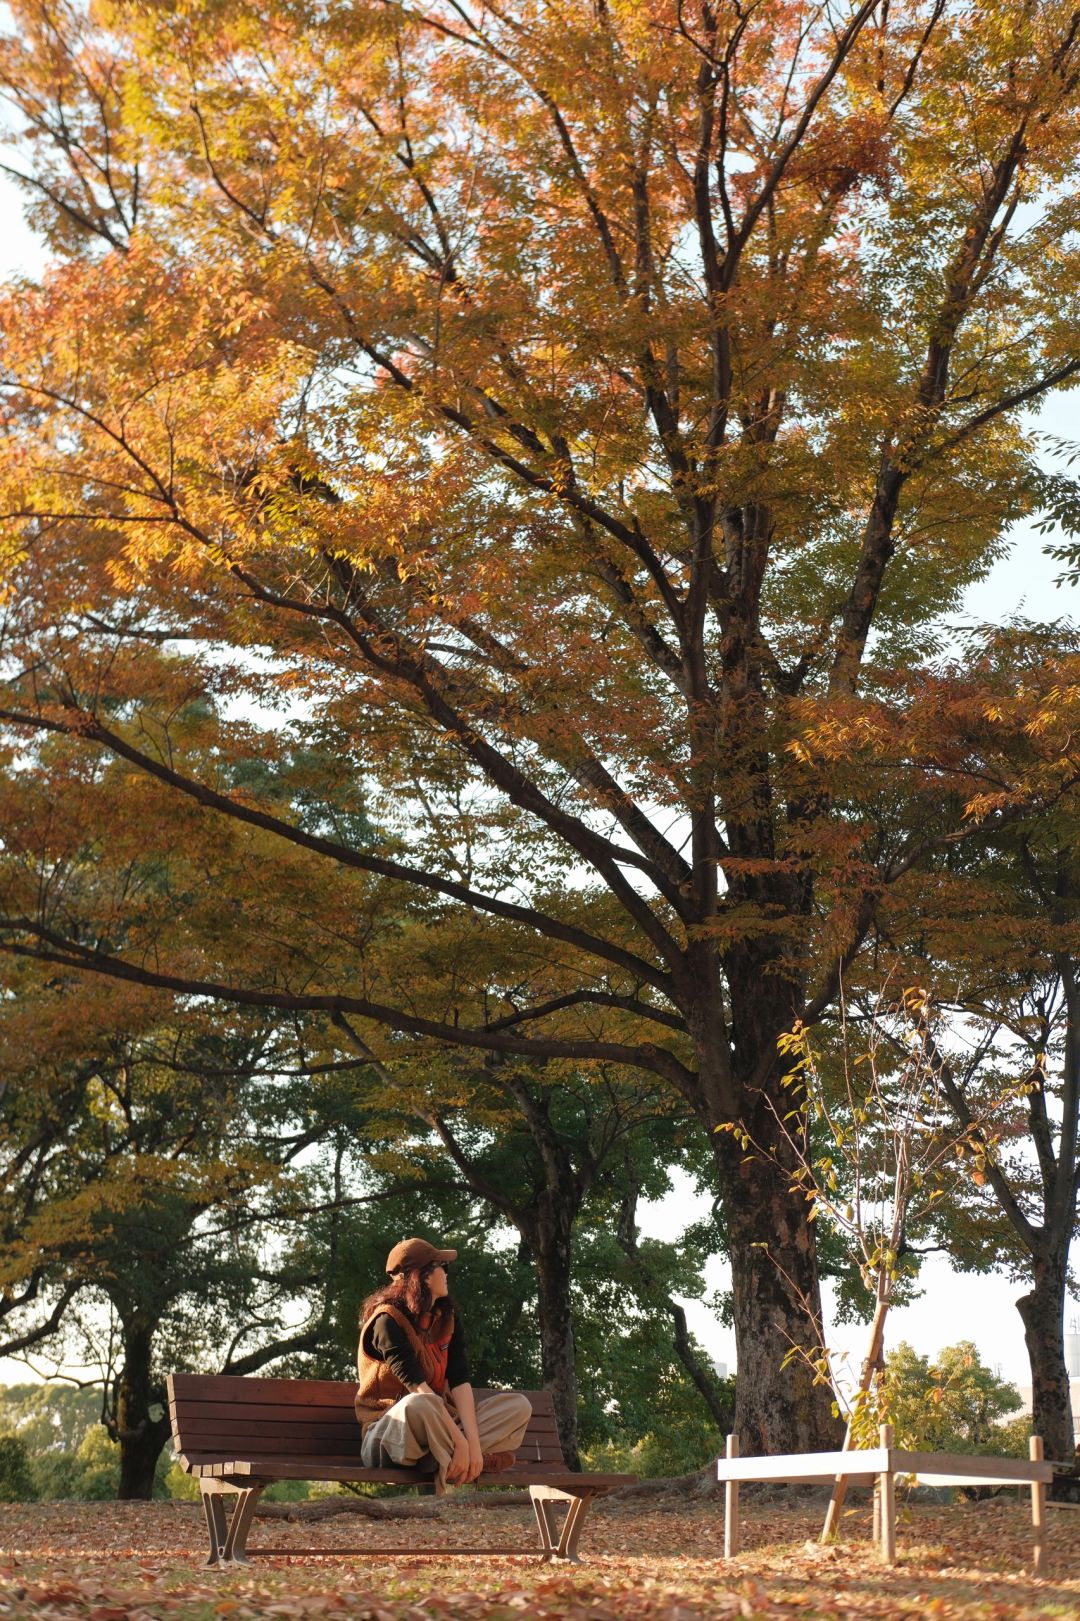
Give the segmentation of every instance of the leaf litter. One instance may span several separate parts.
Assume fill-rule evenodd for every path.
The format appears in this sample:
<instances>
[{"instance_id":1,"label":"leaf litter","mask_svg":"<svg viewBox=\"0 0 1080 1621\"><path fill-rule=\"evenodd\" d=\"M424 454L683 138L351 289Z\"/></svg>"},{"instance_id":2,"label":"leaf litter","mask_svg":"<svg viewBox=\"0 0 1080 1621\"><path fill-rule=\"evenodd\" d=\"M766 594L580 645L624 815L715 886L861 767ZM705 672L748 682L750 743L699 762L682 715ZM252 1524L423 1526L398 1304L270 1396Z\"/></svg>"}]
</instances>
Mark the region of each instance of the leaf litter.
<instances>
[{"instance_id":1,"label":"leaf litter","mask_svg":"<svg viewBox=\"0 0 1080 1621\"><path fill-rule=\"evenodd\" d=\"M723 1560L723 1513L718 1504L679 1500L658 1506L611 1502L594 1511L583 1538L585 1563L579 1567L543 1567L536 1558L531 1510L517 1507L493 1517L450 1499L435 1520L400 1524L330 1521L309 1528L258 1520L251 1536L251 1551L311 1547L326 1551L302 1557L281 1552L236 1569L207 1569L201 1508L187 1503L58 1503L0 1506L0 1621L31 1616L37 1621L336 1621L562 1621L717 1621L906 1617L985 1621L1080 1616L1080 1512L1048 1514L1048 1573L1038 1580L1030 1574L1030 1521L1027 1507L1007 1498L948 1506L922 1503L902 1509L898 1529L899 1564L886 1571L869 1543L869 1510L846 1517L844 1541L823 1550L816 1541L821 1506L792 1500L747 1505L743 1517L743 1552L734 1563ZM523 1556L415 1557L426 1547L502 1548L519 1541ZM340 1549L407 1547L400 1557L341 1555Z\"/></svg>"}]
</instances>

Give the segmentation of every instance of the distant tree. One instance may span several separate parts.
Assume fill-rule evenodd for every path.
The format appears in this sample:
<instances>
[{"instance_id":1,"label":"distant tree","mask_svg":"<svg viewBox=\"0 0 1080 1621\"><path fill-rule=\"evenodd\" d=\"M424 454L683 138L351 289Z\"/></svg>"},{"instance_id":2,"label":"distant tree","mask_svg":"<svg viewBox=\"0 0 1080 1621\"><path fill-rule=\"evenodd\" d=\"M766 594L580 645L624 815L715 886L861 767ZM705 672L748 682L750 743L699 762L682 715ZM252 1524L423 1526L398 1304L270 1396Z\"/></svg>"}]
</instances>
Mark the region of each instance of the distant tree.
<instances>
[{"instance_id":1,"label":"distant tree","mask_svg":"<svg viewBox=\"0 0 1080 1621\"><path fill-rule=\"evenodd\" d=\"M886 1412L895 1430L897 1446L916 1450L973 1452L998 1450L1000 1422L1021 1407L1019 1391L988 1368L981 1360L973 1342L962 1341L941 1350L935 1358L917 1353L907 1342L901 1342L889 1355L885 1385Z\"/></svg>"},{"instance_id":2,"label":"distant tree","mask_svg":"<svg viewBox=\"0 0 1080 1621\"><path fill-rule=\"evenodd\" d=\"M0 1502L18 1502L33 1501L38 1495L31 1468L29 1453L25 1440L17 1435L0 1433Z\"/></svg>"},{"instance_id":3,"label":"distant tree","mask_svg":"<svg viewBox=\"0 0 1080 1621\"><path fill-rule=\"evenodd\" d=\"M711 1252L702 1246L703 1224L693 1224L676 1244L636 1238L628 1250L625 1224L620 1232L603 1197L582 1225L575 1251L579 1313L575 1319L582 1379L581 1425L585 1444L593 1454L604 1441L622 1448L646 1441L649 1474L683 1474L716 1457L734 1422L735 1379L718 1375L706 1349L687 1328L684 1309L675 1298L703 1302L702 1256ZM618 1184L613 1177L609 1196L618 1197ZM623 1224L631 1219L623 1207Z\"/></svg>"},{"instance_id":4,"label":"distant tree","mask_svg":"<svg viewBox=\"0 0 1080 1621\"><path fill-rule=\"evenodd\" d=\"M1016 885L1013 920L1027 913L1032 930L1018 963L1009 943L1010 964L974 960L967 965L966 984L954 988L953 1016L964 1023L951 1040L941 1033L938 1060L943 1092L978 1157L978 1170L951 1209L941 1211L940 1238L960 1266L977 1271L1003 1266L1023 1289L1015 1302L1023 1324L1032 1381L1034 1431L1042 1436L1049 1457L1070 1458L1075 1448L1071 1387L1065 1355L1064 1319L1070 1281L1069 1255L1080 1225L1080 939L1073 943L1080 892L1079 851L1042 841L1025 844L1022 862L1007 869ZM979 921L982 943L990 944L985 912ZM979 1064L969 1062L972 1048L982 1056Z\"/></svg>"},{"instance_id":5,"label":"distant tree","mask_svg":"<svg viewBox=\"0 0 1080 1621\"><path fill-rule=\"evenodd\" d=\"M0 1386L0 1431L16 1434L25 1442L29 1452L38 1456L50 1452L76 1451L85 1436L99 1421L101 1409L101 1394L96 1388L63 1382L28 1382L9 1386Z\"/></svg>"}]
</instances>

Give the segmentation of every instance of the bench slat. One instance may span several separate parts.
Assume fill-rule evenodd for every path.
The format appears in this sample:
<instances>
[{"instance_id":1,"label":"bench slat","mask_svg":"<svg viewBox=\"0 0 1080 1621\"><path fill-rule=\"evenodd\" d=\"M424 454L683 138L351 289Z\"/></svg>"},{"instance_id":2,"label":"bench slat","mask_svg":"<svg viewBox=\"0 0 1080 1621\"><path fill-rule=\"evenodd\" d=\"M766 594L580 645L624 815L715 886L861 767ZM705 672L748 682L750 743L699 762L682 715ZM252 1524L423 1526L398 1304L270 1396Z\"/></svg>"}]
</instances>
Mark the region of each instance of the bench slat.
<instances>
[{"instance_id":1,"label":"bench slat","mask_svg":"<svg viewBox=\"0 0 1080 1621\"><path fill-rule=\"evenodd\" d=\"M888 1455L882 1448L737 1458L719 1457L716 1465L718 1479L722 1481L802 1480L807 1481L828 1480L840 1475L850 1479L880 1473L888 1467Z\"/></svg>"},{"instance_id":2,"label":"bench slat","mask_svg":"<svg viewBox=\"0 0 1080 1621\"><path fill-rule=\"evenodd\" d=\"M891 1457L895 1472L919 1474L929 1481L935 1478L942 1484L1010 1484L1052 1481L1054 1471L1051 1462L1015 1458L922 1452L893 1449ZM961 1477L953 1481L945 1481L945 1475Z\"/></svg>"},{"instance_id":3,"label":"bench slat","mask_svg":"<svg viewBox=\"0 0 1080 1621\"><path fill-rule=\"evenodd\" d=\"M241 1415L244 1420L270 1419L299 1426L309 1423L334 1423L357 1422L353 1405L333 1405L285 1406L273 1403L246 1403L241 1406L232 1401L207 1401L186 1397L169 1402L170 1415L176 1418L211 1418L225 1420Z\"/></svg>"},{"instance_id":4,"label":"bench slat","mask_svg":"<svg viewBox=\"0 0 1080 1621\"><path fill-rule=\"evenodd\" d=\"M809 1484L830 1484L839 1476L853 1483L868 1482L879 1474L914 1475L926 1484L953 1485L1048 1483L1054 1476L1050 1463L998 1457L910 1451L878 1448L845 1451L718 1459L716 1467L719 1481L747 1482L768 1480Z\"/></svg>"},{"instance_id":5,"label":"bench slat","mask_svg":"<svg viewBox=\"0 0 1080 1621\"><path fill-rule=\"evenodd\" d=\"M296 1422L290 1418L274 1417L248 1419L246 1408L226 1415L207 1414L198 1409L172 1416L174 1425L188 1432L208 1432L248 1434L275 1433L295 1437L310 1435L317 1437L359 1437L361 1426L355 1415L331 1421Z\"/></svg>"},{"instance_id":6,"label":"bench slat","mask_svg":"<svg viewBox=\"0 0 1080 1621\"><path fill-rule=\"evenodd\" d=\"M244 1404L238 1416L237 1404L232 1401L205 1401L188 1398L169 1402L170 1416L185 1426L191 1423L216 1422L226 1425L236 1421L268 1421L299 1429L312 1426L337 1425L357 1425L354 1407L329 1406L285 1407L269 1403ZM557 1437L557 1427L553 1416L534 1412L526 1434L538 1437Z\"/></svg>"},{"instance_id":7,"label":"bench slat","mask_svg":"<svg viewBox=\"0 0 1080 1621\"><path fill-rule=\"evenodd\" d=\"M187 1428L192 1425L216 1425L220 1428L251 1427L275 1423L291 1433L310 1431L315 1435L328 1435L333 1431L343 1434L358 1427L357 1415L351 1410L317 1407L273 1407L258 1405L240 1407L222 1402L211 1407L203 1402L169 1402L169 1416L175 1424ZM559 1446L555 1420L541 1417L530 1420L528 1434L530 1439Z\"/></svg>"},{"instance_id":8,"label":"bench slat","mask_svg":"<svg viewBox=\"0 0 1080 1621\"><path fill-rule=\"evenodd\" d=\"M268 1403L284 1407L322 1405L352 1410L357 1387L355 1383L341 1381L276 1379L256 1376L174 1374L168 1380L170 1401L189 1399L230 1403Z\"/></svg>"},{"instance_id":9,"label":"bench slat","mask_svg":"<svg viewBox=\"0 0 1080 1621\"><path fill-rule=\"evenodd\" d=\"M239 1430L232 1426L218 1430L203 1428L196 1433L184 1430L184 1451L212 1450L215 1455L243 1456L268 1454L337 1460L346 1459L360 1459L361 1438L357 1430L351 1438L329 1437L324 1440L302 1434L280 1435L263 1428Z\"/></svg>"},{"instance_id":10,"label":"bench slat","mask_svg":"<svg viewBox=\"0 0 1080 1621\"><path fill-rule=\"evenodd\" d=\"M256 1423L244 1423L234 1417L222 1422L187 1419L173 1422L173 1435L183 1450L203 1450L207 1441L214 1443L215 1450L240 1448L244 1449L263 1438L290 1451L298 1446L316 1455L343 1450L350 1453L361 1444L361 1428L355 1420L350 1425L292 1425L269 1420ZM527 1432L517 1450L525 1458L552 1456L562 1459L562 1449L556 1437Z\"/></svg>"},{"instance_id":11,"label":"bench slat","mask_svg":"<svg viewBox=\"0 0 1080 1621\"><path fill-rule=\"evenodd\" d=\"M319 1380L277 1379L258 1376L174 1374L168 1377L169 1402L193 1400L234 1405L239 1402L291 1407L319 1405L352 1409L358 1385L354 1382ZM537 1416L554 1417L554 1406L551 1391L525 1391Z\"/></svg>"},{"instance_id":12,"label":"bench slat","mask_svg":"<svg viewBox=\"0 0 1080 1621\"><path fill-rule=\"evenodd\" d=\"M227 1478L235 1476L274 1479L370 1480L399 1479L418 1485L430 1481L434 1477L414 1471L383 1471L360 1468L346 1460L335 1462L320 1458L261 1456L227 1458L194 1467L192 1472ZM479 1476L480 1483L507 1485L538 1483L562 1488L610 1490L614 1486L633 1483L638 1477L629 1475L575 1474L561 1465L527 1469L517 1469Z\"/></svg>"}]
</instances>

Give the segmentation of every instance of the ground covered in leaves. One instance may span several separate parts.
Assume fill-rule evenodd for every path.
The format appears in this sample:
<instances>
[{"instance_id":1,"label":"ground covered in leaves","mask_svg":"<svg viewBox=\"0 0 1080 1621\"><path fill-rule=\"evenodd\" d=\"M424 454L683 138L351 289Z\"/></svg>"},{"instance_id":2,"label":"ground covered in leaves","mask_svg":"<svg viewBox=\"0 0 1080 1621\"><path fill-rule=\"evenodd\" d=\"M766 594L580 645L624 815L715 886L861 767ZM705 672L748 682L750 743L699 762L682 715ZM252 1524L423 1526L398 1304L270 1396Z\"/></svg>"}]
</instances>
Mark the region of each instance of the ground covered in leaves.
<instances>
[{"instance_id":1,"label":"ground covered in leaves","mask_svg":"<svg viewBox=\"0 0 1080 1621\"><path fill-rule=\"evenodd\" d=\"M1029 1576L1030 1522L1027 1508L1005 1499L945 1506L920 1504L902 1509L898 1529L899 1565L886 1572L869 1545L869 1510L858 1506L846 1517L844 1542L822 1551L815 1544L822 1506L776 1493L745 1505L743 1554L733 1564L722 1559L722 1505L663 1497L609 1503L595 1509L584 1534L582 1567L546 1568L530 1557L495 1552L513 1545L531 1549L535 1535L527 1503L495 1510L461 1502L420 1507L419 1518L389 1521L346 1515L316 1523L256 1520L250 1551L268 1550L248 1568L206 1571L202 1514L197 1504L57 1503L0 1507L0 1618L32 1616L51 1621L189 1621L253 1621L257 1617L360 1621L518 1621L525 1615L552 1621L695 1621L697 1617L912 1617L1000 1618L1080 1615L1080 1510L1049 1511L1049 1570L1042 1580ZM422 1550L467 1545L493 1550L480 1558L422 1557ZM410 1551L392 1560L374 1551L394 1545ZM271 1549L325 1549L301 1558ZM327 1557L348 1548L350 1557Z\"/></svg>"}]
</instances>

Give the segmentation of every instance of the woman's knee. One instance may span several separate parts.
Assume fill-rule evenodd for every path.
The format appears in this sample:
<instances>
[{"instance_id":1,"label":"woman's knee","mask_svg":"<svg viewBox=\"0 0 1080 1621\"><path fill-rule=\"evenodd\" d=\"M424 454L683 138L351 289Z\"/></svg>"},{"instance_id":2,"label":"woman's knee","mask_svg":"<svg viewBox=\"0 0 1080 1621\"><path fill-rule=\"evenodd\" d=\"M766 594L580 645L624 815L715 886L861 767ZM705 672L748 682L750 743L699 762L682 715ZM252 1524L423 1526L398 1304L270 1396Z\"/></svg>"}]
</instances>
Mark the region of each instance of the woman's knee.
<instances>
[{"instance_id":1,"label":"woman's knee","mask_svg":"<svg viewBox=\"0 0 1080 1621\"><path fill-rule=\"evenodd\" d=\"M508 1433L523 1435L532 1419L533 1411L532 1405L528 1397L516 1392L506 1394L502 1417Z\"/></svg>"},{"instance_id":2,"label":"woman's knee","mask_svg":"<svg viewBox=\"0 0 1080 1621\"><path fill-rule=\"evenodd\" d=\"M426 1392L409 1392L398 1404L416 1412L429 1414L436 1412L441 1414L445 1412L445 1405L438 1395Z\"/></svg>"}]
</instances>

